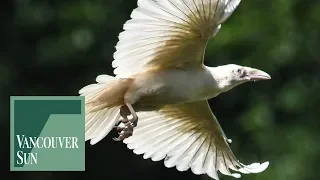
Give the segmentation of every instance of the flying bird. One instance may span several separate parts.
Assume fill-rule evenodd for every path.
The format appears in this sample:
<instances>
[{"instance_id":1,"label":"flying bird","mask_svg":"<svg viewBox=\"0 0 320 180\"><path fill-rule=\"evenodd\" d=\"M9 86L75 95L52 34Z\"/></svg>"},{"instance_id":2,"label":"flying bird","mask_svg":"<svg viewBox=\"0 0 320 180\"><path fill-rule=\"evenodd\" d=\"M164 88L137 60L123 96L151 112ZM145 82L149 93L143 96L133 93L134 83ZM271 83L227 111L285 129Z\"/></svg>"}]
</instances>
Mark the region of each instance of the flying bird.
<instances>
[{"instance_id":1,"label":"flying bird","mask_svg":"<svg viewBox=\"0 0 320 180\"><path fill-rule=\"evenodd\" d=\"M132 11L131 18L124 25L124 31L120 33L112 65L114 69L114 76L104 74L97 76L95 83L83 87L79 92L80 96L85 96L86 119L85 124L85 139L93 145L97 143L107 136L112 129L116 128L120 136L113 139L122 142L136 154L143 154L143 158L158 161L163 160L166 167L175 167L180 171L191 170L195 175L205 174L214 179L219 179L218 170L223 174L239 178L240 174L259 173L268 168L269 162L246 165L237 160L229 146L231 140L227 138L208 104L208 100L213 98L241 84L248 82L272 79L267 73L257 69L233 64L211 67L204 65L204 56L207 43L211 38L215 37L222 25L234 11L239 4L241 0L138 0L137 8Z\"/></svg>"}]
</instances>

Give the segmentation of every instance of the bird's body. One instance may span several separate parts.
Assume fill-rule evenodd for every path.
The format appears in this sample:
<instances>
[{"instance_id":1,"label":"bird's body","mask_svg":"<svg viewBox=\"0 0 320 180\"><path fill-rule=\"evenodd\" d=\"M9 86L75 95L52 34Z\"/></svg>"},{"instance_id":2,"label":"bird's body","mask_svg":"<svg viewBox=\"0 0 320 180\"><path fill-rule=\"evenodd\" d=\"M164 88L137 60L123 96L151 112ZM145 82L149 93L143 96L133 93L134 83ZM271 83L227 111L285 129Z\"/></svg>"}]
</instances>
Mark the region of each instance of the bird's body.
<instances>
[{"instance_id":1,"label":"bird's body","mask_svg":"<svg viewBox=\"0 0 320 180\"><path fill-rule=\"evenodd\" d=\"M158 70L150 71L135 75L133 79L133 83L126 93L127 100L133 104L137 103L146 106L162 106L172 104L178 104L210 99L216 96L221 92L214 78L210 72L206 67L197 67L195 68L171 68L163 70Z\"/></svg>"},{"instance_id":2,"label":"bird's body","mask_svg":"<svg viewBox=\"0 0 320 180\"><path fill-rule=\"evenodd\" d=\"M115 126L121 135L116 140L122 141L137 154L144 154L143 158L150 158L155 161L164 159L166 167L175 167L180 171L191 169L194 174L206 174L215 179L219 179L217 172L239 178L241 174L233 173L229 169L246 174L251 173L260 173L268 167L269 162L246 165L239 162L232 152L228 144L230 142L227 138L210 108L207 101L245 82L270 79L269 75L261 70L232 64L215 67L204 66L204 53L208 40L216 35L225 21L233 12L239 4L241 0L138 0L138 8L132 12L131 19L124 24L124 32L120 33L113 63L115 76L99 75L96 79L97 83L82 88L79 92L86 100L86 117L85 132L86 138L93 145L102 140ZM127 117L132 114L131 120Z\"/></svg>"}]
</instances>

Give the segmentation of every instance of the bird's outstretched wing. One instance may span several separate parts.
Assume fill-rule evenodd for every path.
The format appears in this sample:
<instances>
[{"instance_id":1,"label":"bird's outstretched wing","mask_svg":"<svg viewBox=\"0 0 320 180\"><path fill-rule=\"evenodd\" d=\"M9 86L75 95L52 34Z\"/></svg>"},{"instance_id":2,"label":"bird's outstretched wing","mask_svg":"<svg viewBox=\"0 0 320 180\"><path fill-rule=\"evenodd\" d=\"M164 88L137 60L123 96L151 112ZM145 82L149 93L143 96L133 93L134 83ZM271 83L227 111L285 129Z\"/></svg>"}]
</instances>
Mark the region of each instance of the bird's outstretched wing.
<instances>
[{"instance_id":1,"label":"bird's outstretched wing","mask_svg":"<svg viewBox=\"0 0 320 180\"><path fill-rule=\"evenodd\" d=\"M268 161L262 164L258 163L254 163L248 166L241 163L236 159L229 146L226 138L216 118L212 113L206 100L192 103L177 105L170 105L158 111L148 112L140 112L139 116L140 120L132 136L124 140L129 149L133 149L135 154L142 154L145 159L150 158L154 161L158 161L164 159L165 166L170 168L175 166L180 171L187 171L190 167L194 174L206 174L215 179L218 179L217 170L223 174L238 177L241 175L237 173L232 173L229 169L246 174L263 172L268 166Z\"/></svg>"},{"instance_id":2,"label":"bird's outstretched wing","mask_svg":"<svg viewBox=\"0 0 320 180\"><path fill-rule=\"evenodd\" d=\"M119 41L116 47L116 51L114 54L114 60L112 64L115 69L114 72L118 77L127 77L136 73L153 68L180 67L197 65L198 66L202 64L206 45L209 38L214 36L218 31L222 23L229 17L239 4L241 0L138 0L138 7L131 13L131 19L124 24L124 31L119 36Z\"/></svg>"}]
</instances>

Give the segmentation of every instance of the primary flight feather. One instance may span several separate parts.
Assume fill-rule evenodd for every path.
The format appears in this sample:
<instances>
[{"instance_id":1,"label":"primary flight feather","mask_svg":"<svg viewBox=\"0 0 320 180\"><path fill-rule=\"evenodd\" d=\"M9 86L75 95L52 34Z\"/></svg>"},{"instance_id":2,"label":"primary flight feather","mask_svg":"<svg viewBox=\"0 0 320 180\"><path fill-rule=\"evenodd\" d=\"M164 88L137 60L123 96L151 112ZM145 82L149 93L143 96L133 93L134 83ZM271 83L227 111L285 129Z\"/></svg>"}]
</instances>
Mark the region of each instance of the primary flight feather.
<instances>
[{"instance_id":1,"label":"primary flight feather","mask_svg":"<svg viewBox=\"0 0 320 180\"><path fill-rule=\"evenodd\" d=\"M157 68L162 67L166 68L171 67L196 66L202 65L206 45L209 38L214 36L219 30L220 26L231 14L240 2L240 0L223 1L213 0L160 0L156 1L150 0L138 0L138 8L133 11L131 15L132 19L126 22L124 26L124 32L120 33L119 37L119 41L116 47L117 50L114 55L115 60L111 63L115 69L114 73L119 77L128 77L133 74L153 68Z\"/></svg>"},{"instance_id":2,"label":"primary flight feather","mask_svg":"<svg viewBox=\"0 0 320 180\"><path fill-rule=\"evenodd\" d=\"M205 50L208 40L217 34L221 26L234 11L239 4L241 0L138 0L138 7L132 12L131 19L124 24L124 31L120 34L112 64L116 76L100 75L95 79L97 83L89 85L81 89L79 93L86 98L86 113L85 136L94 145L103 139L115 127L119 132L119 137L114 140L122 141L137 154L142 154L145 159L150 158L155 161L164 160L165 167L175 167L180 171L191 169L194 174L206 174L214 179L219 179L217 172L238 178L240 174L259 173L268 168L269 162L244 165L238 161L228 145L230 141L225 135L216 118L210 109L207 100L246 82L271 79L269 75L261 70L232 64L215 67L208 67L203 64Z\"/></svg>"}]
</instances>

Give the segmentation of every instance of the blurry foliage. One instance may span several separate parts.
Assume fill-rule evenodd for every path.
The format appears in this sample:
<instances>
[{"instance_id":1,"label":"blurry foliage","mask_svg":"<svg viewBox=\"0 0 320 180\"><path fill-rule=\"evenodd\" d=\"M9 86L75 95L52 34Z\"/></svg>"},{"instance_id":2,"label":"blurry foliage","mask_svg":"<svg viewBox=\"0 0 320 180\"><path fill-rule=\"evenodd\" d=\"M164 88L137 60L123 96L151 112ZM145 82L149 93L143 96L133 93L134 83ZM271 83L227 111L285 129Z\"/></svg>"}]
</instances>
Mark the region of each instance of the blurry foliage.
<instances>
[{"instance_id":1,"label":"blurry foliage","mask_svg":"<svg viewBox=\"0 0 320 180\"><path fill-rule=\"evenodd\" d=\"M320 124L319 120L320 100L320 50L320 2L315 0L279 0L275 1L247 0L242 2L236 11L223 26L217 36L209 43L205 57L207 65L214 66L232 63L253 67L264 70L273 76L270 81L242 85L210 101L212 109L218 118L227 136L233 140L231 147L238 158L245 163L270 160L270 167L263 173L256 175L243 175L242 180L283 180L320 179L320 172L317 168L320 161ZM103 73L112 74L111 63L118 35L122 30L123 23L128 20L132 9L136 7L136 0L76 0L55 1L43 0L17 0L3 3L1 13L2 27L0 31L2 36L0 56L0 91L3 96L0 112L4 117L2 123L8 123L9 116L8 95L75 95L82 86L93 82L96 76ZM162 161L157 163L144 160L139 156L134 155L121 144L116 145L111 139L111 135L95 147L90 147L87 154L87 168L91 178L102 177L114 179L125 179L133 175L138 178L148 178L171 179L176 178L199 179L208 179L204 176L196 176L189 172L180 173L173 169L165 169ZM71 179L75 174L58 174L45 179ZM43 174L26 174L22 178L42 179ZM127 174L116 166L120 165L130 169L131 174ZM233 179L222 175L220 179ZM106 162L97 163L102 160Z\"/></svg>"}]
</instances>

